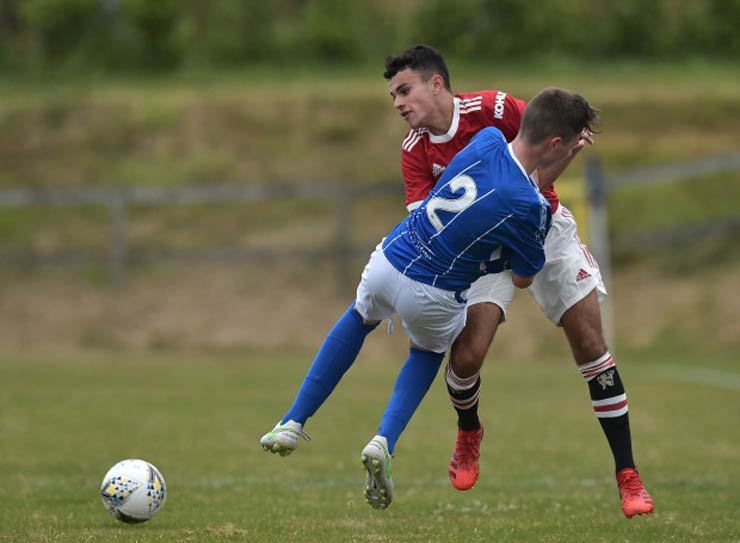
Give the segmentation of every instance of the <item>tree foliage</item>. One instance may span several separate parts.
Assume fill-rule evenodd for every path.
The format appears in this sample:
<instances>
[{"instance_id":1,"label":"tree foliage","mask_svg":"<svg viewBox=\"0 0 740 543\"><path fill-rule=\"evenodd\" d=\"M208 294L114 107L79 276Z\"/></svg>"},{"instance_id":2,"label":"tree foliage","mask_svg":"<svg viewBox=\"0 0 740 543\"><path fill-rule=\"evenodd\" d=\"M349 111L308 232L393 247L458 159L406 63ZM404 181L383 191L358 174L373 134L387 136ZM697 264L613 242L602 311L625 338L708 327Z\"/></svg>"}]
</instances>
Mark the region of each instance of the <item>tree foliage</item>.
<instances>
[{"instance_id":1,"label":"tree foliage","mask_svg":"<svg viewBox=\"0 0 740 543\"><path fill-rule=\"evenodd\" d=\"M192 65L238 66L253 63L290 62L343 63L371 62L418 42L433 44L446 54L474 59L489 57L517 59L546 55L603 60L634 58L682 59L688 56L740 60L740 2L736 0L618 0L530 0L526 3L515 0L379 0L352 2L339 0L87 0L0 0L0 67L17 74L53 71L165 71Z\"/></svg>"}]
</instances>

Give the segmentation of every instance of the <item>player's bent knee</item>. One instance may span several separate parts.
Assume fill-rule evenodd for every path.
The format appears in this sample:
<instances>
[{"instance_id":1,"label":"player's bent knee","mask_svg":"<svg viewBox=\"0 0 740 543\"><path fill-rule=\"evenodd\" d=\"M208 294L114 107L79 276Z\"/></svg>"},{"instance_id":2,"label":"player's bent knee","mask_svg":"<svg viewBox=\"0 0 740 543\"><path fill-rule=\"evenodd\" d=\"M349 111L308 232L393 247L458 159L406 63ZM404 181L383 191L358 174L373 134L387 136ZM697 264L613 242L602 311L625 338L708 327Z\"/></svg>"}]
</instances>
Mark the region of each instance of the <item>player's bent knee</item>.
<instances>
[{"instance_id":1,"label":"player's bent knee","mask_svg":"<svg viewBox=\"0 0 740 543\"><path fill-rule=\"evenodd\" d=\"M587 363L601 356L606 352L608 348L601 332L600 328L596 328L587 326L566 328L566 335L575 359L578 364Z\"/></svg>"},{"instance_id":2,"label":"player's bent knee","mask_svg":"<svg viewBox=\"0 0 740 543\"><path fill-rule=\"evenodd\" d=\"M467 378L472 376L476 373L480 371L488 348L482 350L472 345L464 344L460 345L456 345L451 354L450 363L456 376L463 378Z\"/></svg>"}]
</instances>

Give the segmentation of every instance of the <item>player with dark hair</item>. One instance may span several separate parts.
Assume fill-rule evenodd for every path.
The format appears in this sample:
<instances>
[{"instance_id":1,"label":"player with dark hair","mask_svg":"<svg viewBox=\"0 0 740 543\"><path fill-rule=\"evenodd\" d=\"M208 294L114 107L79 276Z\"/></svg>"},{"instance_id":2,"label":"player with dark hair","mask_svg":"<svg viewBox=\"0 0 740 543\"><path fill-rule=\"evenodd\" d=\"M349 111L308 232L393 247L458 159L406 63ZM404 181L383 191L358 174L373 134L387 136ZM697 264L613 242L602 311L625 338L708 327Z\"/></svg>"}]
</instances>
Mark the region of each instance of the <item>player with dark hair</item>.
<instances>
[{"instance_id":1,"label":"player with dark hair","mask_svg":"<svg viewBox=\"0 0 740 543\"><path fill-rule=\"evenodd\" d=\"M606 293L597 264L585 245L580 243L574 217L560 202L552 182L562 173L579 149L555 166L540 167L536 173L543 194L551 204L553 216L551 229L545 241L546 263L529 290L545 315L565 332L576 363L588 386L592 405L613 454L623 511L627 517L652 512L654 506L638 475L633 457L626 395L618 370L603 337L599 301ZM389 81L389 89L394 105L411 129L403 140L401 166L405 184L407 208L412 211L422 203L457 152L466 146L479 130L491 126L499 128L510 142L524 128L523 114L528 110L542 121L529 127L533 130L551 131L546 122L547 111L535 111L524 102L502 91L488 90L465 93L452 93L447 65L438 51L426 45L415 45L398 55L386 58L384 77ZM499 324L503 321L515 292L506 272L483 276L473 284L468 294L467 325L453 344L445 373L448 392L458 415L458 438L449 465L449 476L454 487L460 490L472 488L479 476L479 454L483 431L478 412L482 365ZM549 105L553 119L557 119L562 106L557 101ZM588 134L584 134L589 144L593 142Z\"/></svg>"},{"instance_id":2,"label":"player with dark hair","mask_svg":"<svg viewBox=\"0 0 740 543\"><path fill-rule=\"evenodd\" d=\"M398 314L411 340L409 356L400 371L376 435L363 449L361 457L366 470L365 498L373 508L386 508L394 498L390 464L395 445L435 378L445 354L466 323L466 294L473 280L509 268L506 280L520 288L528 287L545 262L544 241L551 223L551 207L530 175L536 168L563 162L584 145L582 134L589 133L598 113L580 96L557 89L546 89L531 101L531 114L524 113L523 126L532 126L508 144L500 130L492 127L481 131L452 161L427 198L377 246L363 272L354 302L329 332L311 366L290 409L260 441L264 450L282 455L290 454L299 445L307 419L314 415L355 360L367 335L383 320ZM562 103L556 122L550 122L550 104Z\"/></svg>"}]
</instances>

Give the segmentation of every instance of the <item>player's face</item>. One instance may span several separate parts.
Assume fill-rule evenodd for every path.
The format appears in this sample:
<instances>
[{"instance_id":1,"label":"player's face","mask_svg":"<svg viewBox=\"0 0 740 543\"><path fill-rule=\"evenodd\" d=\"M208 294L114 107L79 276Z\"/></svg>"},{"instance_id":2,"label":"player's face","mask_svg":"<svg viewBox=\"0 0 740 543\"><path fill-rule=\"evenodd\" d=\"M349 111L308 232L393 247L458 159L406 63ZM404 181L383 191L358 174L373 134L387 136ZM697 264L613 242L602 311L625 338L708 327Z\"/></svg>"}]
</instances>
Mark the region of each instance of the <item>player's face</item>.
<instances>
[{"instance_id":1,"label":"player's face","mask_svg":"<svg viewBox=\"0 0 740 543\"><path fill-rule=\"evenodd\" d=\"M407 68L397 73L389 82L389 91L394 103L394 108L398 110L411 129L427 126L427 121L432 118L436 112L436 108L432 86L432 80L424 81L419 73Z\"/></svg>"}]
</instances>

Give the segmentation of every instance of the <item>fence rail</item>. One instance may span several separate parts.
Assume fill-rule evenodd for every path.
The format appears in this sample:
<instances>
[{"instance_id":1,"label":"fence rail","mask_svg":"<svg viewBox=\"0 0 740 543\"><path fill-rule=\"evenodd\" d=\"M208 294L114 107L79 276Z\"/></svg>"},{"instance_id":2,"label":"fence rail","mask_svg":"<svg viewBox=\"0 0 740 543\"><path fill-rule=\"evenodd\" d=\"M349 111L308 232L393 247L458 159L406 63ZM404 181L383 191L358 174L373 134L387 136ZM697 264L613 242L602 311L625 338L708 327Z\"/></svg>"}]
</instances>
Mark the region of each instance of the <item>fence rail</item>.
<instances>
[{"instance_id":1,"label":"fence rail","mask_svg":"<svg viewBox=\"0 0 740 543\"><path fill-rule=\"evenodd\" d=\"M28 207L32 206L63 207L89 205L105 205L119 202L127 206L140 205L179 205L205 203L254 202L276 200L281 198L336 199L342 200L348 197L356 197L370 195L401 194L401 187L396 183L379 183L354 186L347 186L340 183L313 183L279 184L272 183L182 185L167 187L150 186L122 187L21 188L0 190L0 207Z\"/></svg>"},{"instance_id":2,"label":"fence rail","mask_svg":"<svg viewBox=\"0 0 740 543\"><path fill-rule=\"evenodd\" d=\"M740 170L740 153L735 152L726 155L703 158L687 162L670 164L657 167L636 169L608 175L604 175L602 165L598 157L590 156L586 163L586 180L589 208L589 246L599 265L604 282L610 290L612 273L611 258L616 249L624 251L662 246L669 242L679 240L686 241L699 235L706 236L709 228L716 234L718 224L705 223L701 225L681 226L670 231L663 230L636 234L627 239L618 239L615 245L611 244L608 229L608 202L610 194L618 190L632 186L644 186L677 182L696 177L713 175L724 172ZM613 308L609 297L601 305L603 326L608 344L614 344L614 323Z\"/></svg>"},{"instance_id":3,"label":"fence rail","mask_svg":"<svg viewBox=\"0 0 740 543\"><path fill-rule=\"evenodd\" d=\"M706 157L699 159L655 167L642 168L614 173L604 176L604 181L607 191L613 191L632 186L644 186L671 183L691 178L708 176L729 171L740 171L740 151L723 155ZM598 160L594 156L591 160Z\"/></svg>"},{"instance_id":4,"label":"fence rail","mask_svg":"<svg viewBox=\"0 0 740 543\"><path fill-rule=\"evenodd\" d=\"M397 181L349 187L340 183L313 182L296 184L216 184L163 187L152 186L130 187L21 188L0 190L0 208L64 207L99 206L108 208L108 254L70 250L58 253L0 251L0 266L21 267L48 264L79 264L107 262L112 284L118 286L124 281L125 264L167 261L246 262L258 260L319 259L334 258L340 287L345 288L351 281L349 275L350 259L366 254L369 248L353 242L351 229L352 203L360 197L392 195L402 198L402 187ZM283 250L230 247L218 247L207 249L152 249L132 248L127 245L128 209L137 206L172 206L210 203L267 202L288 199L302 199L333 202L335 223L332 243L328 247ZM645 168L605 175L598 158L592 157L586 163L586 194L588 202L589 243L608 281L611 252L658 246L669 241L715 235L736 235L740 227L740 216L657 232L631 234L629 238L618 238L612 247L607 230L607 212L609 195L625 187L670 183L694 177L740 170L740 151L731 154L653 168Z\"/></svg>"},{"instance_id":5,"label":"fence rail","mask_svg":"<svg viewBox=\"0 0 740 543\"><path fill-rule=\"evenodd\" d=\"M589 208L589 233L590 247L605 274L609 275L611 254L616 250L621 251L633 250L637 248L652 248L660 246L668 241L697 239L702 236L730 235L737 231L737 224L740 219L740 215L718 220L710 220L700 224L684 225L668 230L635 233L617 240L614 246L611 245L607 227L607 215L609 196L613 193L624 188L635 186L650 186L678 182L688 179L734 171L740 171L740 152L734 152L723 155L706 157L695 160L624 171L607 175L603 173L603 168L600 159L596 156L590 156L586 163L586 183Z\"/></svg>"},{"instance_id":6,"label":"fence rail","mask_svg":"<svg viewBox=\"0 0 740 543\"><path fill-rule=\"evenodd\" d=\"M164 187L115 187L27 188L0 190L0 208L22 208L43 207L58 208L92 206L100 206L108 208L108 251L106 255L90 251L69 250L55 253L27 251L11 253L0 251L0 264L18 267L53 264L85 265L107 261L111 282L115 287L123 284L125 264L165 261L241 262L272 260L334 259L340 288L345 288L349 281L350 258L367 253L367 248L354 245L351 238L352 203L362 197L393 195L402 198L402 187L397 183L380 183L351 186L326 182L294 184L217 184ZM225 203L248 203L278 201L288 199L302 199L334 202L334 239L329 247L293 249L288 250L229 247L217 247L209 249L151 249L129 248L127 244L128 208L140 206L168 206Z\"/></svg>"}]
</instances>

